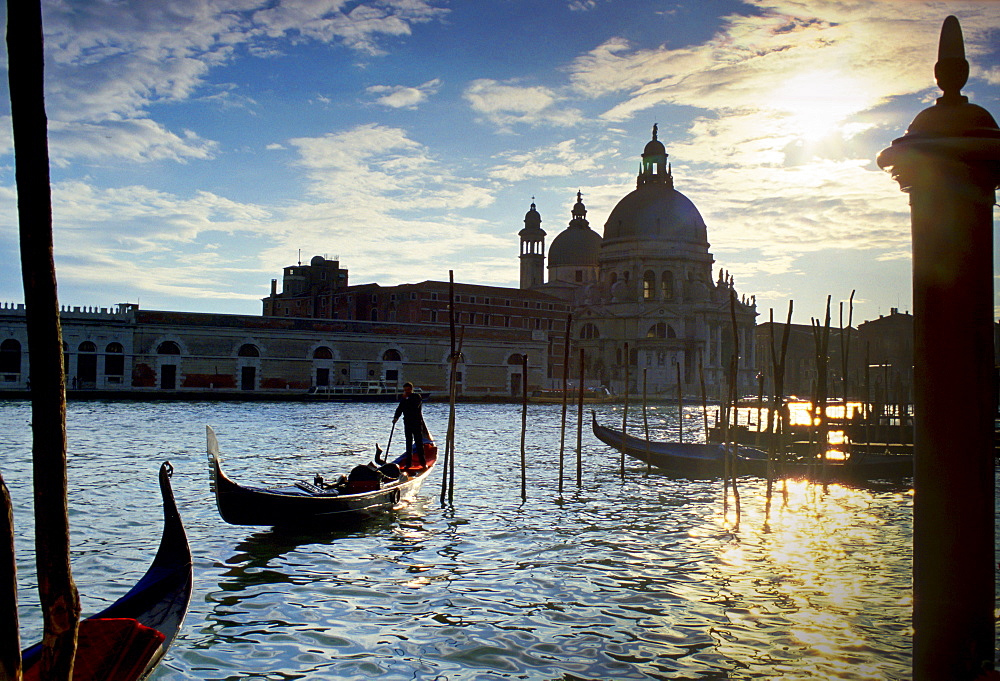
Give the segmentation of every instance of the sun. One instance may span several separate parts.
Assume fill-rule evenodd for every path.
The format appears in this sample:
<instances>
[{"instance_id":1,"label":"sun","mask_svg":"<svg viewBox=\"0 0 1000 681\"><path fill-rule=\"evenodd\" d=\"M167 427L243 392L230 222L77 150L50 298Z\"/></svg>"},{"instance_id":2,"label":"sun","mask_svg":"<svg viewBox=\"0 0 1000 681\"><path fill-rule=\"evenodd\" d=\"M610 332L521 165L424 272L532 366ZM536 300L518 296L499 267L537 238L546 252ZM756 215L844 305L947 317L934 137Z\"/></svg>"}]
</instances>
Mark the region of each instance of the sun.
<instances>
[{"instance_id":1,"label":"sun","mask_svg":"<svg viewBox=\"0 0 1000 681\"><path fill-rule=\"evenodd\" d=\"M765 106L783 116L782 122L790 132L808 142L816 142L834 134L842 133L855 127L849 125L853 116L874 106L878 99L870 85L862 79L841 70L830 69L799 73L787 79L762 99Z\"/></svg>"}]
</instances>

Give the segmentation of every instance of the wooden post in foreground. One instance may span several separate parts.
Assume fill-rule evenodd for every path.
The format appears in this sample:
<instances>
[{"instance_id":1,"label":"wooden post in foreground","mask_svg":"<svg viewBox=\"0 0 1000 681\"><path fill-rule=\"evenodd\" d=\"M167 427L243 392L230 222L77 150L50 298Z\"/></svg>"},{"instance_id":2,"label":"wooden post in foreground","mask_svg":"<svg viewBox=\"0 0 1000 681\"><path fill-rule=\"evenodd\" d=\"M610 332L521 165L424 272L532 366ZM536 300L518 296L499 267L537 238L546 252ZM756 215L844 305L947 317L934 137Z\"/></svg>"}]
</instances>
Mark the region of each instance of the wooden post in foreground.
<instances>
[{"instance_id":1,"label":"wooden post in foreground","mask_svg":"<svg viewBox=\"0 0 1000 681\"><path fill-rule=\"evenodd\" d=\"M934 105L917 114L905 135L879 154L878 161L910 196L913 258L915 451L913 517L913 680L975 679L994 659L994 419L996 411L993 363L993 213L1000 176L1000 128L987 110L972 104L961 93L969 74L960 24L954 16L948 16L942 26L935 76L943 94ZM955 399L961 394L963 403L956 409Z\"/></svg>"},{"instance_id":2,"label":"wooden post in foreground","mask_svg":"<svg viewBox=\"0 0 1000 681\"><path fill-rule=\"evenodd\" d=\"M35 549L40 601L44 620L41 676L48 681L70 681L76 652L80 607L78 592L71 574L66 469L65 384L61 331L53 251L51 194L45 105L42 14L39 0L24 0L8 3L8 70L18 206L21 264L25 296L27 337L31 369L32 447L35 520Z\"/></svg>"}]
</instances>

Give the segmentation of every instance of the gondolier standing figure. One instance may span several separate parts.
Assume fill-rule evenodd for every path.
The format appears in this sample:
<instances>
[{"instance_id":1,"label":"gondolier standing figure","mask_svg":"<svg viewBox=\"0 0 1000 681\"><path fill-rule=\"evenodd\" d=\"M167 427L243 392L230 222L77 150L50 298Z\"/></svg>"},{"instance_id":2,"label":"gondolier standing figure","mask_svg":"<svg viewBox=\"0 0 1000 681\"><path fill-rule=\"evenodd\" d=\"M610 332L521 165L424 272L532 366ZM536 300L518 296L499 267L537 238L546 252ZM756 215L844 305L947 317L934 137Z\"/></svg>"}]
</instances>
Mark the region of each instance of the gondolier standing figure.
<instances>
[{"instance_id":1,"label":"gondolier standing figure","mask_svg":"<svg viewBox=\"0 0 1000 681\"><path fill-rule=\"evenodd\" d=\"M406 462L408 467L413 464L412 456L414 445L420 457L420 465L425 468L426 464L424 457L423 436L422 401L420 395L413 392L413 384L407 381L403 386L403 393L394 415L393 421L394 425L401 415L403 416L404 431L407 456Z\"/></svg>"}]
</instances>

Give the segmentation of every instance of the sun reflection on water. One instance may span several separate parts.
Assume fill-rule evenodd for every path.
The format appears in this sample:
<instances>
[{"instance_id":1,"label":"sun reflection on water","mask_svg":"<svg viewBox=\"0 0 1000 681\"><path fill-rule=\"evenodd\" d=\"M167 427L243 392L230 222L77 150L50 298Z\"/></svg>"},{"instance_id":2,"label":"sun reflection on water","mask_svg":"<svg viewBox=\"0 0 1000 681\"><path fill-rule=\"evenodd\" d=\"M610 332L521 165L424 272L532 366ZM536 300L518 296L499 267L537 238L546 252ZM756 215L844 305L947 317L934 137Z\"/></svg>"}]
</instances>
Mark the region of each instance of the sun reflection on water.
<instances>
[{"instance_id":1,"label":"sun reflection on water","mask_svg":"<svg viewBox=\"0 0 1000 681\"><path fill-rule=\"evenodd\" d=\"M871 631L877 624L868 617L859 617L858 604L877 602L883 611L896 613L898 621L907 621L912 602L909 591L898 584L890 584L884 576L900 570L899 563L909 561L909 515L883 517L871 511L874 492L840 485L821 485L789 480L776 483L769 512L763 484L740 485L740 518L735 517L733 496L724 515L720 504L710 523L698 534L727 533L729 538L717 555L720 584L725 584L725 597L734 604L755 603L752 607L729 607L730 636L720 638L718 645L724 648L736 632L764 627L768 618L778 614L789 623L786 640L776 641L771 653L779 670L781 654L824 659L831 678L882 679L885 671L859 662L871 652ZM900 537L899 551L887 550L884 543L887 529ZM902 493L892 495L901 511L910 507L911 495ZM762 594L769 596L765 603L760 600ZM890 523L904 524L892 529Z\"/></svg>"}]
</instances>

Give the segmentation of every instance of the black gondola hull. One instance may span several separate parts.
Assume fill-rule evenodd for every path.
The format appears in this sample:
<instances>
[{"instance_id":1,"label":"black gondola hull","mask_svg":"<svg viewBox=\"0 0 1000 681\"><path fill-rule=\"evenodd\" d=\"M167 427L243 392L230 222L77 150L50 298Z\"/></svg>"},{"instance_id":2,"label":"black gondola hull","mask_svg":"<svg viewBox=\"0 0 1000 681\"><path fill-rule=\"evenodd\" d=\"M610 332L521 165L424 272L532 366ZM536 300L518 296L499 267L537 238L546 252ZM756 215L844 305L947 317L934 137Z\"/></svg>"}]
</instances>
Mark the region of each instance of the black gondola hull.
<instances>
[{"instance_id":1,"label":"black gondola hull","mask_svg":"<svg viewBox=\"0 0 1000 681\"><path fill-rule=\"evenodd\" d=\"M180 631L190 600L193 588L193 575L191 551L173 494L170 479L172 468L168 462L160 466L159 481L164 507L164 527L159 547L152 563L142 578L123 596L101 612L87 618L87 620L116 619L129 619L159 632L163 639L137 679L144 679L152 672ZM22 666L26 678L31 674L37 674L36 666L41 662L42 643L38 643L22 652ZM77 651L78 662L89 653L82 645Z\"/></svg>"},{"instance_id":2,"label":"black gondola hull","mask_svg":"<svg viewBox=\"0 0 1000 681\"><path fill-rule=\"evenodd\" d=\"M225 522L236 525L269 526L294 526L313 525L334 529L390 510L397 505L414 497L435 466L437 449L431 440L425 441L425 458L428 466L410 472L407 479L384 485L378 489L352 494L311 493L304 491L243 486L230 479L223 470L214 431L208 426L208 455L211 479L220 515Z\"/></svg>"},{"instance_id":3,"label":"black gondola hull","mask_svg":"<svg viewBox=\"0 0 1000 681\"><path fill-rule=\"evenodd\" d=\"M725 450L722 444L708 443L649 442L600 425L592 415L593 434L605 444L671 475L695 479L719 478L726 474ZM778 479L790 478L805 479L821 482L837 482L859 484L880 480L897 481L913 477L913 456L868 454L852 456L842 461L776 461L770 464L772 477ZM767 452L739 444L734 458L735 474L767 477L769 464Z\"/></svg>"}]
</instances>

